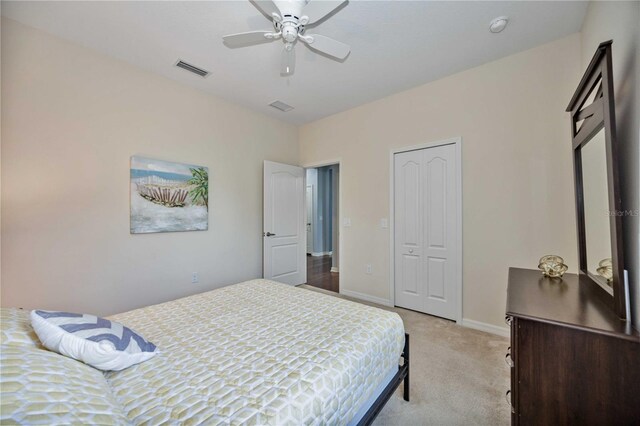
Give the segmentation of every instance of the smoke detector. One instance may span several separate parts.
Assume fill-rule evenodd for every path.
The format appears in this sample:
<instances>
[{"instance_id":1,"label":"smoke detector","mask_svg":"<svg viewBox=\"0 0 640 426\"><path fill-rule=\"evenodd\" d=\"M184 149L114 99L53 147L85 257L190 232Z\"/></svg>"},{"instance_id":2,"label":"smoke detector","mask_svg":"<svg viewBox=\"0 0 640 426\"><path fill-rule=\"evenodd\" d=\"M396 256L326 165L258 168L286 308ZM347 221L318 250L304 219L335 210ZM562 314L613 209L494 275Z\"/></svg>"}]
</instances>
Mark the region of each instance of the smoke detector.
<instances>
[{"instance_id":1,"label":"smoke detector","mask_svg":"<svg viewBox=\"0 0 640 426\"><path fill-rule=\"evenodd\" d=\"M499 33L503 31L507 25L509 18L505 16L501 16L492 20L490 24L489 29L491 33Z\"/></svg>"}]
</instances>

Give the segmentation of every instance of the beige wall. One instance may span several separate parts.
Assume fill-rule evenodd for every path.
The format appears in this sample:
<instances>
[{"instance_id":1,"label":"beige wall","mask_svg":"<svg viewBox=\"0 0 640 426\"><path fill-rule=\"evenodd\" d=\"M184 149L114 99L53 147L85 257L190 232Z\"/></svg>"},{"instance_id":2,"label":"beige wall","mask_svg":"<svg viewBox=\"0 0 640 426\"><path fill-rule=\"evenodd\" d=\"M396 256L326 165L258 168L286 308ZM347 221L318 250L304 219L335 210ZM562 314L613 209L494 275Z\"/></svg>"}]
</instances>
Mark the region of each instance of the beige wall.
<instances>
[{"instance_id":1,"label":"beige wall","mask_svg":"<svg viewBox=\"0 0 640 426\"><path fill-rule=\"evenodd\" d=\"M466 71L297 128L231 104L9 20L2 19L2 152L1 171L2 305L91 311L104 315L201 291L261 275L262 160L308 164L341 159L342 217L351 218L352 227L340 229L342 242L341 288L384 300L389 298L389 230L379 228L380 219L389 217L389 150L459 136L463 137L464 318L502 326L508 266L535 267L541 254L562 254L573 272L577 265L568 117L563 111L597 43L613 37L619 135L624 141L623 184L627 209L638 209L638 95L636 53L639 47L637 25L639 3L595 3L590 6L582 33ZM128 158L134 154L209 166L211 177L210 231L130 236L128 229ZM638 217L625 220L625 247L638 303ZM189 283L193 271L199 272L201 284ZM366 263L373 264L373 275L364 274Z\"/></svg>"},{"instance_id":2,"label":"beige wall","mask_svg":"<svg viewBox=\"0 0 640 426\"><path fill-rule=\"evenodd\" d=\"M352 227L342 229L341 288L381 299L388 299L390 291L389 266L389 230L379 228L380 219L389 217L389 170L391 149L461 136L463 140L463 318L503 327L508 266L536 268L540 256L551 253L562 255L572 271L576 271L577 263L569 118L564 110L580 78L580 38L577 34L353 109L300 127L301 164L341 158L341 216L351 218ZM366 263L373 263L373 275L364 274Z\"/></svg>"},{"instance_id":3,"label":"beige wall","mask_svg":"<svg viewBox=\"0 0 640 426\"><path fill-rule=\"evenodd\" d=\"M640 134L640 66L637 61L640 56L640 2L591 2L581 32L582 56L582 66L585 70L600 42L613 39L612 49L614 88L616 107L617 133L620 150L620 175L623 210L632 213L623 217L623 226L625 258L625 266L629 271L632 313L634 326L640 330L640 216Z\"/></svg>"},{"instance_id":4,"label":"beige wall","mask_svg":"<svg viewBox=\"0 0 640 426\"><path fill-rule=\"evenodd\" d=\"M202 291L262 275L262 163L264 159L290 163L298 162L297 128L231 104L9 20L2 20L2 305L32 308L64 309L109 314ZM210 167L210 208L209 231L142 235L129 235L129 157L134 154ZM200 273L200 284L191 284L191 272Z\"/></svg>"}]
</instances>

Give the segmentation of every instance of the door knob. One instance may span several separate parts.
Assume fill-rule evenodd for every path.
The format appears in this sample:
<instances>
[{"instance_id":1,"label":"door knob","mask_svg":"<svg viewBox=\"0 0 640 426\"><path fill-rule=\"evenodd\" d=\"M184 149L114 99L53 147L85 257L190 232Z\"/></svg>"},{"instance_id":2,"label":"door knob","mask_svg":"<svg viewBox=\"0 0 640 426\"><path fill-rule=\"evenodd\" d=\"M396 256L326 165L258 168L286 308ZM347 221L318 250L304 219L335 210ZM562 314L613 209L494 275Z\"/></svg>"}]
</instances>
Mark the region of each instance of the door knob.
<instances>
[{"instance_id":1,"label":"door knob","mask_svg":"<svg viewBox=\"0 0 640 426\"><path fill-rule=\"evenodd\" d=\"M267 232L265 233L267 234L263 234L268 237L277 235L275 233Z\"/></svg>"},{"instance_id":2,"label":"door knob","mask_svg":"<svg viewBox=\"0 0 640 426\"><path fill-rule=\"evenodd\" d=\"M409 249L409 253L413 253L413 249Z\"/></svg>"}]
</instances>

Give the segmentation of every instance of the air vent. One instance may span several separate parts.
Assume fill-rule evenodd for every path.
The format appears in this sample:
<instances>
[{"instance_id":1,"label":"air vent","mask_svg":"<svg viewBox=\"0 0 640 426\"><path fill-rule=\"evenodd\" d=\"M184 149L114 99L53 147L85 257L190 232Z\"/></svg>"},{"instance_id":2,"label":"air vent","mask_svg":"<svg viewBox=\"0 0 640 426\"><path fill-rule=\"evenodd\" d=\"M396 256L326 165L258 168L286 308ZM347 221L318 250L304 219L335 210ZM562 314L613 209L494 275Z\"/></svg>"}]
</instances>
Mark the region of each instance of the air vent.
<instances>
[{"instance_id":1,"label":"air vent","mask_svg":"<svg viewBox=\"0 0 640 426\"><path fill-rule=\"evenodd\" d=\"M295 108L283 102L279 101L275 101L269 104L269 105L283 112L287 112Z\"/></svg>"},{"instance_id":2,"label":"air vent","mask_svg":"<svg viewBox=\"0 0 640 426\"><path fill-rule=\"evenodd\" d=\"M178 62L174 65L176 66L199 76L205 78L210 74L210 72L180 60L178 60Z\"/></svg>"}]
</instances>

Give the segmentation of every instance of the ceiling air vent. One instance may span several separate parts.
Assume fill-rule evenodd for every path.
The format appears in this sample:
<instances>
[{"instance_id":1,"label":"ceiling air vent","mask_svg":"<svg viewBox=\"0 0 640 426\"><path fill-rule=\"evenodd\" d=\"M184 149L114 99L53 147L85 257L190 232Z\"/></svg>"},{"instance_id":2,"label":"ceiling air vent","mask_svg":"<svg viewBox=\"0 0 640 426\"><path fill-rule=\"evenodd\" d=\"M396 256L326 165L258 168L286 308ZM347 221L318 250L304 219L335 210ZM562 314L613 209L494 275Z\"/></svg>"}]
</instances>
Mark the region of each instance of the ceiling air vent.
<instances>
[{"instance_id":1,"label":"ceiling air vent","mask_svg":"<svg viewBox=\"0 0 640 426\"><path fill-rule=\"evenodd\" d=\"M205 78L210 74L210 72L190 64L181 60L177 60L179 61L174 65L176 66L199 76Z\"/></svg>"},{"instance_id":2,"label":"ceiling air vent","mask_svg":"<svg viewBox=\"0 0 640 426\"><path fill-rule=\"evenodd\" d=\"M283 102L279 101L275 101L269 104L269 105L283 112L287 112L295 108Z\"/></svg>"}]
</instances>

